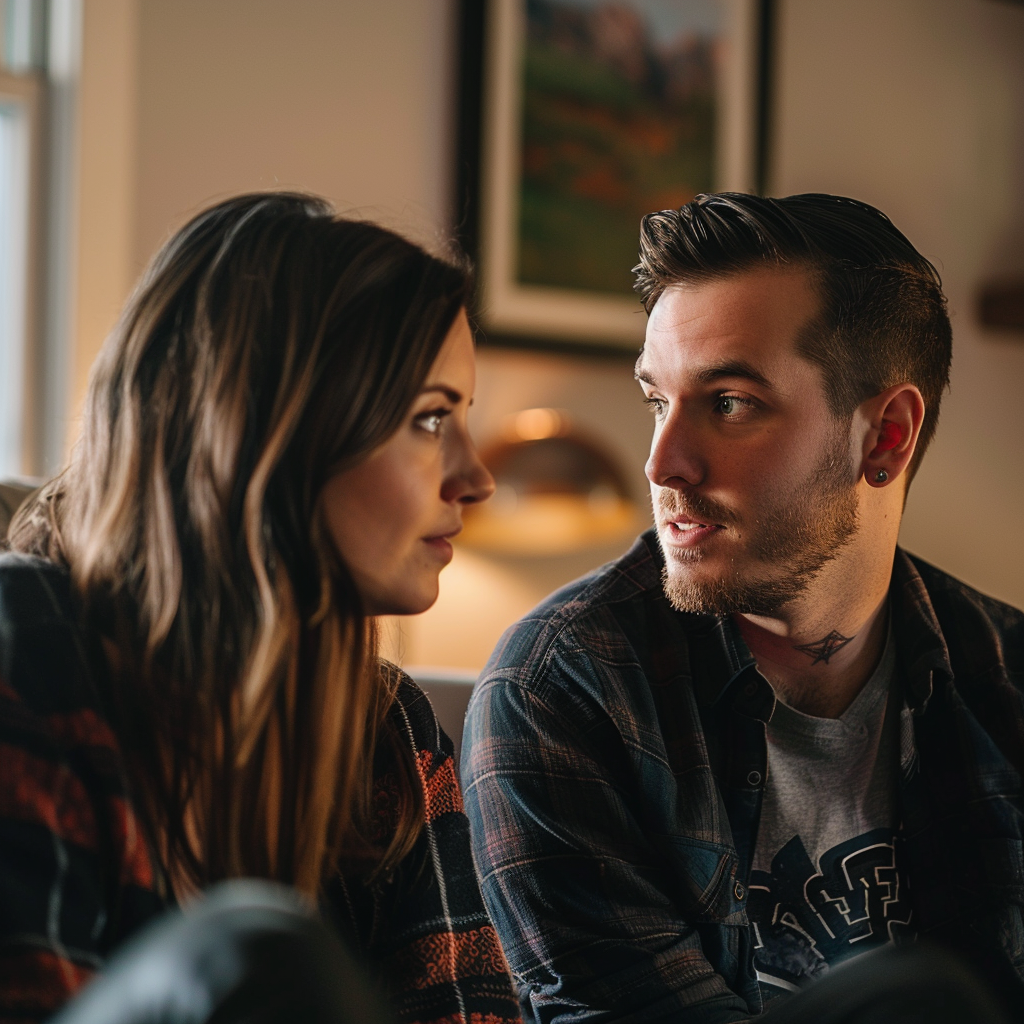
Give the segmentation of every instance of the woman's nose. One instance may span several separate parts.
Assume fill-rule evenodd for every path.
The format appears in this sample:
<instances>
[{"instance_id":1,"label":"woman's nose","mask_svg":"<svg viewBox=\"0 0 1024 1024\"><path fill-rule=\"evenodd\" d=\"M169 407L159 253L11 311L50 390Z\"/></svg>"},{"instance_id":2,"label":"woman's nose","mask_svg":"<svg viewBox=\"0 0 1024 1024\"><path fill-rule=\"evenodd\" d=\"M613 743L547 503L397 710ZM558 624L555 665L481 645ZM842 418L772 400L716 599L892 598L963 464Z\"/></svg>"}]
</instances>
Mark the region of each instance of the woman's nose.
<instances>
[{"instance_id":1,"label":"woman's nose","mask_svg":"<svg viewBox=\"0 0 1024 1024\"><path fill-rule=\"evenodd\" d=\"M454 472L449 475L442 496L446 501L457 501L464 504L473 504L483 501L492 496L495 490L494 478L481 459L472 440L467 434L464 441L460 458Z\"/></svg>"}]
</instances>

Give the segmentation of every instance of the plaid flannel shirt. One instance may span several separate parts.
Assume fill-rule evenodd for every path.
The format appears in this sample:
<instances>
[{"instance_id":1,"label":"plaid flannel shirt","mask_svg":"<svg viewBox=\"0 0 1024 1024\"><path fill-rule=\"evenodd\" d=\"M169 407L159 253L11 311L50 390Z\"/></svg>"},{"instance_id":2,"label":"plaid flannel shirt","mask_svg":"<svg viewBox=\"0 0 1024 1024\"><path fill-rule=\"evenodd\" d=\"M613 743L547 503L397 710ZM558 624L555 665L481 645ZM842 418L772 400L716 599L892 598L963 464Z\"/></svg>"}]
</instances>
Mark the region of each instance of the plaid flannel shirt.
<instances>
[{"instance_id":1,"label":"plaid flannel shirt","mask_svg":"<svg viewBox=\"0 0 1024 1024\"><path fill-rule=\"evenodd\" d=\"M509 959L525 1019L537 1021L730 1022L745 1020L762 1010L746 907L748 879L767 767L765 728L776 699L731 620L673 612L663 594L657 536L650 530L620 559L561 590L505 633L486 668L470 703L463 752L464 790L484 897ZM900 824L896 854L909 882L916 929L959 950L1018 999L1024 968L1024 868L1021 821L1024 742L1024 616L898 550L889 595L905 701L901 719Z\"/></svg>"},{"instance_id":2,"label":"plaid flannel shirt","mask_svg":"<svg viewBox=\"0 0 1024 1024\"><path fill-rule=\"evenodd\" d=\"M17 555L0 555L0 1022L39 1022L72 997L123 940L173 902L132 805L131 790L116 738L106 718L97 678L89 669L99 658L79 629L67 573L44 560ZM455 773L451 743L441 730L423 692L404 678L391 714L412 751L423 796L426 824L412 852L391 876L373 885L335 880L325 894L325 910L390 995L397 1021L443 1024L512 1024L520 1019L500 946L483 907L470 856L468 828ZM385 830L395 803L396 767L382 751L375 764L375 803Z\"/></svg>"}]
</instances>

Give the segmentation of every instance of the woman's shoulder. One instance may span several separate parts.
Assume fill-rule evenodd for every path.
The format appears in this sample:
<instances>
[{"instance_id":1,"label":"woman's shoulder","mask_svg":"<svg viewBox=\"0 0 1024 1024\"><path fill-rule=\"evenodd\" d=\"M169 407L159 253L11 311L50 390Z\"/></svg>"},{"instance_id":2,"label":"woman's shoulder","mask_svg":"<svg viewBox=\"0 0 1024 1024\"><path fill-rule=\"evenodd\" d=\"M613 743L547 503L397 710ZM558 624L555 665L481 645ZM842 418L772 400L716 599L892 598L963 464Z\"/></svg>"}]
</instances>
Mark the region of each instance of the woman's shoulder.
<instances>
[{"instance_id":1,"label":"woman's shoulder","mask_svg":"<svg viewBox=\"0 0 1024 1024\"><path fill-rule=\"evenodd\" d=\"M0 553L0 628L7 629L14 625L51 622L65 619L73 614L69 573L63 566L38 556L14 552Z\"/></svg>"},{"instance_id":2,"label":"woman's shoulder","mask_svg":"<svg viewBox=\"0 0 1024 1024\"><path fill-rule=\"evenodd\" d=\"M452 741L441 727L426 694L410 677L395 666L385 662L385 670L394 673L396 678L395 699L390 712L398 734L409 746L423 798L425 819L430 824L452 813L462 816L464 810L457 775Z\"/></svg>"},{"instance_id":3,"label":"woman's shoulder","mask_svg":"<svg viewBox=\"0 0 1024 1024\"><path fill-rule=\"evenodd\" d=\"M15 553L0 554L0 684L9 696L15 696L38 714L49 716L73 711L84 705L94 707L96 703L68 571L63 567L40 557Z\"/></svg>"},{"instance_id":4,"label":"woman's shoulder","mask_svg":"<svg viewBox=\"0 0 1024 1024\"><path fill-rule=\"evenodd\" d=\"M80 751L95 766L103 766L102 776L118 777L119 746L100 697L95 663L82 629L68 571L64 567L37 556L9 553L0 555L0 737L9 755L11 746L21 745L41 756L63 759L71 752Z\"/></svg>"},{"instance_id":5,"label":"woman's shoulder","mask_svg":"<svg viewBox=\"0 0 1024 1024\"><path fill-rule=\"evenodd\" d=\"M89 977L116 943L160 910L165 900L152 858L130 800L127 780L115 735L100 706L68 572L60 566L35 556L4 554L0 556L0 831L5 839L0 848L0 977L30 977L38 983L18 986L17 1005L28 1020L50 1015ZM47 910L47 893L61 891L61 912L57 921ZM0 983L0 1018L5 1019L14 989Z\"/></svg>"},{"instance_id":6,"label":"woman's shoulder","mask_svg":"<svg viewBox=\"0 0 1024 1024\"><path fill-rule=\"evenodd\" d=\"M410 676L392 663L384 661L381 668L393 680L395 697L391 710L391 714L400 734L409 744L417 756L427 752L444 757L452 757L454 753L452 741L441 727L427 695Z\"/></svg>"}]
</instances>

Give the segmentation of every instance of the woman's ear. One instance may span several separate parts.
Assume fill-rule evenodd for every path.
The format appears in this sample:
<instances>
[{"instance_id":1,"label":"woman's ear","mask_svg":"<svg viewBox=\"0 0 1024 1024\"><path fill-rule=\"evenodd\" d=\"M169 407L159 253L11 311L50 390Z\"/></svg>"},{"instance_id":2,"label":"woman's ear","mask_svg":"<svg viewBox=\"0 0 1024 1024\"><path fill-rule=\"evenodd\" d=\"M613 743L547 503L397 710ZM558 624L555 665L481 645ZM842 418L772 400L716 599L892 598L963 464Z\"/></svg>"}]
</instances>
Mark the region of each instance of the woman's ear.
<instances>
[{"instance_id":1,"label":"woman's ear","mask_svg":"<svg viewBox=\"0 0 1024 1024\"><path fill-rule=\"evenodd\" d=\"M870 486L881 488L889 485L907 470L916 449L925 412L924 402L918 387L908 382L891 387L863 404L862 409L869 426L864 438L861 474Z\"/></svg>"}]
</instances>

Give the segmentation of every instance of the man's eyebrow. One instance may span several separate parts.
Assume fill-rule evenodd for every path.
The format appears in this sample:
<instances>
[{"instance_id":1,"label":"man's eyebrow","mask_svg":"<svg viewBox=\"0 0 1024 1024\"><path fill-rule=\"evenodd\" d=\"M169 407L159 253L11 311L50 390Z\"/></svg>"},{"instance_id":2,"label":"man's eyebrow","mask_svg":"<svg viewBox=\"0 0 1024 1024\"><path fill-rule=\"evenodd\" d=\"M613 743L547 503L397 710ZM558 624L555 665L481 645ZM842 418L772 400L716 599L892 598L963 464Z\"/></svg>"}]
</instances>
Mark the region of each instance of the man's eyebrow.
<instances>
[{"instance_id":1,"label":"man's eyebrow","mask_svg":"<svg viewBox=\"0 0 1024 1024\"><path fill-rule=\"evenodd\" d=\"M427 384L420 390L419 394L422 395L435 392L444 394L452 404L458 404L463 398L462 394L457 390L442 384Z\"/></svg>"},{"instance_id":2,"label":"man's eyebrow","mask_svg":"<svg viewBox=\"0 0 1024 1024\"><path fill-rule=\"evenodd\" d=\"M777 390L766 376L750 364L742 360L731 360L702 368L695 373L694 379L697 384L704 385L712 384L726 378L739 378L752 382L767 390L772 391Z\"/></svg>"},{"instance_id":3,"label":"man's eyebrow","mask_svg":"<svg viewBox=\"0 0 1024 1024\"><path fill-rule=\"evenodd\" d=\"M774 387L765 375L744 360L731 360L702 368L695 373L694 380L696 384L705 386L729 378L738 378L750 381L767 390L774 391ZM634 371L634 376L637 381L656 387L657 383L653 375L638 364Z\"/></svg>"}]
</instances>

